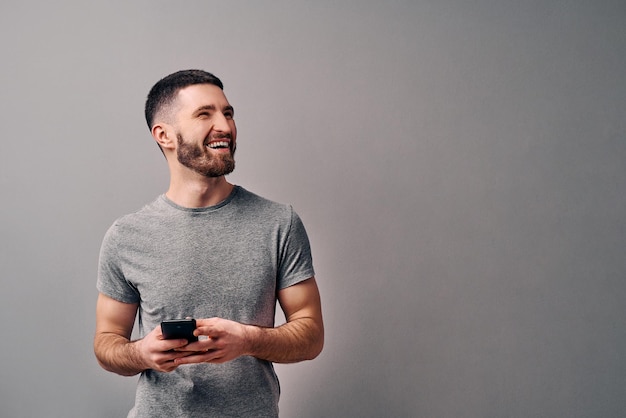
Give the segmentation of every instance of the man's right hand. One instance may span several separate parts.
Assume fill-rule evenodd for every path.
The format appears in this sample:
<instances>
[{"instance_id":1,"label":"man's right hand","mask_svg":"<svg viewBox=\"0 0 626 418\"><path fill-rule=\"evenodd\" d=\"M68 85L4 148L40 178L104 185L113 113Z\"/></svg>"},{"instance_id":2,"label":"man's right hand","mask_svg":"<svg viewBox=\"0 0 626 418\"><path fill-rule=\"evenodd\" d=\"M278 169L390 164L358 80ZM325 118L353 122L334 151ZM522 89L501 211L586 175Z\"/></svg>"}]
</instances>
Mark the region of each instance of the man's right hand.
<instances>
[{"instance_id":1,"label":"man's right hand","mask_svg":"<svg viewBox=\"0 0 626 418\"><path fill-rule=\"evenodd\" d=\"M136 349L145 369L151 369L162 372L170 372L174 370L178 367L174 360L194 354L194 352L180 350L187 345L188 341L184 339L164 339L160 325L159 325L143 338L134 342Z\"/></svg>"},{"instance_id":2,"label":"man's right hand","mask_svg":"<svg viewBox=\"0 0 626 418\"><path fill-rule=\"evenodd\" d=\"M176 351L186 346L188 342L183 339L164 340L160 325L156 327L141 340L130 341L132 331L138 307L136 303L131 304L118 301L100 293L98 298L96 310L96 331L94 341L94 351L100 365L107 370L125 376L135 375L147 369L151 369L163 372L171 372L178 367L173 360L195 354L184 350Z\"/></svg>"}]
</instances>

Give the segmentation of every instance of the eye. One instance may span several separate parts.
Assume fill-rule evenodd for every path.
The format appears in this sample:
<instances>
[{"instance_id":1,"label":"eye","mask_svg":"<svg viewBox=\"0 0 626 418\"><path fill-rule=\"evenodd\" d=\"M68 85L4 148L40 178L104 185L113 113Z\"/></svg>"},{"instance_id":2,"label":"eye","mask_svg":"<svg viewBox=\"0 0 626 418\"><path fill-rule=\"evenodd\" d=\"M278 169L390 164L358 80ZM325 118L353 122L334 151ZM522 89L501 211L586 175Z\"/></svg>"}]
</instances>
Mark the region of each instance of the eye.
<instances>
[{"instance_id":1,"label":"eye","mask_svg":"<svg viewBox=\"0 0 626 418\"><path fill-rule=\"evenodd\" d=\"M226 119L233 119L234 117L234 116L233 112L225 112L224 115Z\"/></svg>"}]
</instances>

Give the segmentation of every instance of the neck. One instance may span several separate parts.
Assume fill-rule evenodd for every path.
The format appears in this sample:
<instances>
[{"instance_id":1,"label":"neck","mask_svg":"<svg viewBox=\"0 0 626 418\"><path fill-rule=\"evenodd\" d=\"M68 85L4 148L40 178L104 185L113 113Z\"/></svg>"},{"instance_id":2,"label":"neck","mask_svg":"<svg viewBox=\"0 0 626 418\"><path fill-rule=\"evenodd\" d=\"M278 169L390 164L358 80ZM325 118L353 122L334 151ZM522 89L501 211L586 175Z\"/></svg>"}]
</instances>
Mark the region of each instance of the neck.
<instances>
[{"instance_id":1,"label":"neck","mask_svg":"<svg viewBox=\"0 0 626 418\"><path fill-rule=\"evenodd\" d=\"M166 194L167 198L180 206L190 208L195 208L212 206L216 205L226 199L232 191L234 186L226 181L225 177L209 178L198 175L195 179L188 178L183 181L178 181L174 178L170 178L170 186Z\"/></svg>"}]
</instances>

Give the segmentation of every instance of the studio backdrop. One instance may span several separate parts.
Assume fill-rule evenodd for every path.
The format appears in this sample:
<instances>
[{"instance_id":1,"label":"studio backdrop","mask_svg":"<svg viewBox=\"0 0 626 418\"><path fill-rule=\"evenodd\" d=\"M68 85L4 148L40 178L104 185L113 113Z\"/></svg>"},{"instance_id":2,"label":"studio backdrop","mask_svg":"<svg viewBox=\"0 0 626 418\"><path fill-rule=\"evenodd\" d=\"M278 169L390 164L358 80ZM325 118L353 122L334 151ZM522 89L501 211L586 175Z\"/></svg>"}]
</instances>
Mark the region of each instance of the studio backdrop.
<instances>
[{"instance_id":1,"label":"studio backdrop","mask_svg":"<svg viewBox=\"0 0 626 418\"><path fill-rule=\"evenodd\" d=\"M104 372L93 356L97 261L102 236L117 217L141 208L168 188L167 166L142 119L147 90L160 78L179 69L202 68L223 79L226 95L235 108L239 134L236 169L229 180L267 198L292 205L303 220L310 237L326 323L326 348L315 361L276 367L281 383L281 412L283 417L621 417L626 407L626 2L617 0L519 1L506 0L324 1L86 1L4 1L0 7L0 191L0 332L0 417L123 417L132 406L136 380Z\"/></svg>"}]
</instances>

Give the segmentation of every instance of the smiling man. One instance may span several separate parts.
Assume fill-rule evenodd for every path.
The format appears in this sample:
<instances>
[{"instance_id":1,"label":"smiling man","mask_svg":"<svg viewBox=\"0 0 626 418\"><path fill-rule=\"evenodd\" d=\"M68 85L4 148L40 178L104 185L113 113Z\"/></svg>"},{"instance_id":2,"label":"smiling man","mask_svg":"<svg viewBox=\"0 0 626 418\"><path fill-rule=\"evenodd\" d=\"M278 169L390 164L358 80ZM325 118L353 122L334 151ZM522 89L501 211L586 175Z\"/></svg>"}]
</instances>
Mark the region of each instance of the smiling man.
<instances>
[{"instance_id":1,"label":"smiling man","mask_svg":"<svg viewBox=\"0 0 626 418\"><path fill-rule=\"evenodd\" d=\"M223 92L222 82L212 74L199 70L184 70L165 77L152 87L146 102L145 116L152 135L166 158L171 173L168 191L140 210L117 220L106 233L101 249L97 285L99 292L96 310L95 354L102 368L126 376L140 374L135 404L128 417L200 417L205 416L278 417L279 383L271 363L291 363L315 358L322 351L324 334L320 299L313 269L309 242L302 222L290 206L271 202L227 181L225 176L234 170L237 134L233 109ZM160 325L162 321L190 317L197 319L194 334L199 340L165 339ZM286 323L275 327L274 319L277 300L286 317ZM131 341L131 333L137 316L141 339Z\"/></svg>"}]
</instances>

